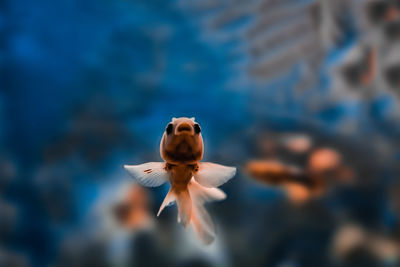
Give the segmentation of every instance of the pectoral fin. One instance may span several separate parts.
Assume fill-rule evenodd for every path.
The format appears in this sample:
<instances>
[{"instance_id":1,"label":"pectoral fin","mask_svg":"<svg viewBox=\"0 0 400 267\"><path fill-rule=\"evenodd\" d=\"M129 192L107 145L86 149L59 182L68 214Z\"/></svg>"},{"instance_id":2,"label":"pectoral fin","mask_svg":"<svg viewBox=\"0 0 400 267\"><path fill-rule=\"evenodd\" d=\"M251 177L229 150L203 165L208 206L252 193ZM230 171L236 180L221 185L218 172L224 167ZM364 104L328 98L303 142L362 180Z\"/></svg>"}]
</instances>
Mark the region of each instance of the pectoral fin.
<instances>
[{"instance_id":1,"label":"pectoral fin","mask_svg":"<svg viewBox=\"0 0 400 267\"><path fill-rule=\"evenodd\" d=\"M225 183L232 178L233 178L236 173L236 167L230 167L208 162L200 162L198 171L194 173L194 179L201 185L208 187L217 187Z\"/></svg>"},{"instance_id":2,"label":"pectoral fin","mask_svg":"<svg viewBox=\"0 0 400 267\"><path fill-rule=\"evenodd\" d=\"M124 168L128 171L130 175L134 178L142 185L148 187L157 187L163 184L169 180L169 173L165 169L165 162L150 162L138 165L125 165Z\"/></svg>"}]
</instances>

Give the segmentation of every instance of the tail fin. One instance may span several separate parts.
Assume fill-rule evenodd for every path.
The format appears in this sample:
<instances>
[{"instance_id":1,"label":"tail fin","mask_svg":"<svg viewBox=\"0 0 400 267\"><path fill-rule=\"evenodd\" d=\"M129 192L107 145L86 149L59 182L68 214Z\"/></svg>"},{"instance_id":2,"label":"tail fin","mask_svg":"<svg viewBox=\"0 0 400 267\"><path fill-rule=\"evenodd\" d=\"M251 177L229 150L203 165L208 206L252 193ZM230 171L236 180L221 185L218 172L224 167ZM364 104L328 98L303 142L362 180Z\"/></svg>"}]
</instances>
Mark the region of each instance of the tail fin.
<instances>
[{"instance_id":1,"label":"tail fin","mask_svg":"<svg viewBox=\"0 0 400 267\"><path fill-rule=\"evenodd\" d=\"M190 222L192 210L192 201L188 190L186 190L178 192L171 187L159 209L157 216L159 216L165 207L169 205L171 203L175 201L177 202L178 210L178 219L177 217L178 223L180 223L186 227Z\"/></svg>"},{"instance_id":2,"label":"tail fin","mask_svg":"<svg viewBox=\"0 0 400 267\"><path fill-rule=\"evenodd\" d=\"M160 215L164 208L170 204L171 203L175 201L175 195L172 191L172 189L171 187L169 191L164 199L163 203L161 205L159 210L157 214L157 218Z\"/></svg>"},{"instance_id":3,"label":"tail fin","mask_svg":"<svg viewBox=\"0 0 400 267\"><path fill-rule=\"evenodd\" d=\"M188 186L189 191L192 199L192 209L191 220L193 224L195 230L200 240L205 244L210 244L214 240L215 236L215 227L213 222L210 216L204 207L204 203L218 200L222 200L226 198L225 193L220 190L216 188L209 188L202 186L192 179Z\"/></svg>"},{"instance_id":4,"label":"tail fin","mask_svg":"<svg viewBox=\"0 0 400 267\"><path fill-rule=\"evenodd\" d=\"M191 222L193 225L197 235L204 244L209 244L215 239L215 226L209 214L203 205L208 202L222 200L226 198L226 194L218 188L210 188L202 186L193 179L189 183L187 189L182 191L177 192L172 186L162 204L157 215L158 217L163 209L171 203L176 200L178 208L178 222L186 227Z\"/></svg>"},{"instance_id":5,"label":"tail fin","mask_svg":"<svg viewBox=\"0 0 400 267\"><path fill-rule=\"evenodd\" d=\"M176 200L178 208L178 223L182 224L185 228L190 223L192 211L192 202L191 197L188 190L187 189L179 192L174 192L176 197Z\"/></svg>"}]
</instances>

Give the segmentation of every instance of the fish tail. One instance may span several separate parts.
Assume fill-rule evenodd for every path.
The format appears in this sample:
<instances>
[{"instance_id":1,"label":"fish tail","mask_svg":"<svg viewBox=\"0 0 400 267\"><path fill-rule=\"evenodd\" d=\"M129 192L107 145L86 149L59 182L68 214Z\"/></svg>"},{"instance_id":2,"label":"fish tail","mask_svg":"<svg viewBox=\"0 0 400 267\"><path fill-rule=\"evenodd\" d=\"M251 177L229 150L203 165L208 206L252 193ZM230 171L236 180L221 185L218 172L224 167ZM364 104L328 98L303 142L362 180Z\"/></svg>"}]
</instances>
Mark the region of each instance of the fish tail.
<instances>
[{"instance_id":1,"label":"fish tail","mask_svg":"<svg viewBox=\"0 0 400 267\"><path fill-rule=\"evenodd\" d=\"M215 226L209 214L203 205L207 202L215 201L225 199L226 197L225 193L220 190L216 188L210 188L202 186L192 179L188 185L188 189L192 200L192 206L191 221L193 225L195 231L199 239L205 244L210 244L215 238Z\"/></svg>"},{"instance_id":2,"label":"fish tail","mask_svg":"<svg viewBox=\"0 0 400 267\"><path fill-rule=\"evenodd\" d=\"M204 206L205 203L215 201L226 199L226 195L224 192L217 188L204 187L192 179L184 190L171 187L162 204L157 215L158 217L163 210L163 209L171 203L176 201L178 208L178 223L179 223L186 227L191 222L198 237L203 244L210 244L215 239L216 233L215 226L211 217Z\"/></svg>"},{"instance_id":3,"label":"fish tail","mask_svg":"<svg viewBox=\"0 0 400 267\"><path fill-rule=\"evenodd\" d=\"M164 208L170 204L171 203L175 201L175 195L173 191L172 192L172 188L170 188L170 189L163 201L157 214L157 218L160 215Z\"/></svg>"},{"instance_id":4,"label":"fish tail","mask_svg":"<svg viewBox=\"0 0 400 267\"><path fill-rule=\"evenodd\" d=\"M187 188L183 190L173 190L178 208L178 223L182 224L186 228L190 222L191 218L192 210L192 200L189 192Z\"/></svg>"},{"instance_id":5,"label":"fish tail","mask_svg":"<svg viewBox=\"0 0 400 267\"><path fill-rule=\"evenodd\" d=\"M179 223L186 227L190 222L191 218L192 208L192 201L189 192L187 188L182 190L182 189L177 190L177 189L173 187L172 186L164 199L164 200L160 207L160 208L157 214L157 218L160 215L164 208L173 202L176 201L178 208L178 219L177 217L178 223Z\"/></svg>"}]
</instances>

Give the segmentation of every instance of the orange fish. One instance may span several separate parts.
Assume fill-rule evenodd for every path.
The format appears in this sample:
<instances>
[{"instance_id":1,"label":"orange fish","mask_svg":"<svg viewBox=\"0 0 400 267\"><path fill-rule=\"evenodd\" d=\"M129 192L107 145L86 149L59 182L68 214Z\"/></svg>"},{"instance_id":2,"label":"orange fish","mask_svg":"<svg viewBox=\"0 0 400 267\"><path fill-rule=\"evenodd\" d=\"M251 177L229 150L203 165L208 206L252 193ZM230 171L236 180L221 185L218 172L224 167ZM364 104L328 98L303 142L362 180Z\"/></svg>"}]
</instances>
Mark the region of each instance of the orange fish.
<instances>
[{"instance_id":1,"label":"orange fish","mask_svg":"<svg viewBox=\"0 0 400 267\"><path fill-rule=\"evenodd\" d=\"M139 229L148 225L151 219L149 212L150 207L149 200L147 193L144 188L137 185L129 187L129 190L122 200L114 205L112 209L113 214L118 223L125 228L130 229Z\"/></svg>"},{"instance_id":2,"label":"orange fish","mask_svg":"<svg viewBox=\"0 0 400 267\"><path fill-rule=\"evenodd\" d=\"M200 125L196 122L194 118L183 118L173 118L172 122L168 123L162 138L160 146L160 153L165 162L151 162L138 165L124 165L125 169L142 185L150 187L156 187L161 185L168 181L171 187L162 204L157 215L158 217L163 209L172 202L176 201L178 208L178 221L185 227L192 223L198 236L203 243L208 244L214 240L215 236L215 228L209 215L203 205L207 202L226 199L225 193L216 187L225 183L235 175L236 171L236 167L229 167L213 163L205 162L198 162L202 159L204 151Z\"/></svg>"},{"instance_id":3,"label":"orange fish","mask_svg":"<svg viewBox=\"0 0 400 267\"><path fill-rule=\"evenodd\" d=\"M325 147L316 149L312 152L308 160L307 168L302 169L274 160L253 160L248 162L245 167L246 172L254 179L268 185L279 186L285 189L290 200L295 203L302 203L314 197L319 197L330 187L332 183L347 184L354 182L355 176L353 169L343 164L341 154L333 149Z\"/></svg>"},{"instance_id":4,"label":"orange fish","mask_svg":"<svg viewBox=\"0 0 400 267\"><path fill-rule=\"evenodd\" d=\"M319 177L312 175L301 169L273 160L254 160L247 163L245 167L246 172L254 179L269 185L283 187L287 193L290 200L294 203L303 203L312 197L320 194L324 187L324 181Z\"/></svg>"}]
</instances>

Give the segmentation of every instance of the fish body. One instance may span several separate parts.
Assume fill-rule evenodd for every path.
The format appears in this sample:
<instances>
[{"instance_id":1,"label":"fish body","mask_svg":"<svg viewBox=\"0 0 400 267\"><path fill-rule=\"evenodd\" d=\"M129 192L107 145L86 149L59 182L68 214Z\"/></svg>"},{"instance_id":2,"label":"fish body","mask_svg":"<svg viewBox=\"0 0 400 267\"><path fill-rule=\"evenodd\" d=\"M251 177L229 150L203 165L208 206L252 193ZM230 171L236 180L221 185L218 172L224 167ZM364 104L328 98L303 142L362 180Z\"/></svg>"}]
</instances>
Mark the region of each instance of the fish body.
<instances>
[{"instance_id":1,"label":"fish body","mask_svg":"<svg viewBox=\"0 0 400 267\"><path fill-rule=\"evenodd\" d=\"M312 198L321 196L334 184L346 183L348 184L354 181L355 177L354 171L349 167L343 164L341 154L334 149L327 147L322 147L314 149L308 159L307 167L303 168L298 168L276 160L250 160L245 166L246 173L255 180L259 181L265 184L284 188L288 195L289 199L297 203L302 203Z\"/></svg>"},{"instance_id":2,"label":"fish body","mask_svg":"<svg viewBox=\"0 0 400 267\"><path fill-rule=\"evenodd\" d=\"M115 219L119 226L132 230L138 230L146 227L150 224L151 220L149 213L149 198L147 192L141 187L137 185L132 185L124 195L123 199L115 204L112 208L112 212Z\"/></svg>"},{"instance_id":3,"label":"fish body","mask_svg":"<svg viewBox=\"0 0 400 267\"><path fill-rule=\"evenodd\" d=\"M225 193L217 188L232 178L236 172L236 168L207 162L199 162L203 157L204 148L200 125L196 122L194 118L173 118L171 122L167 125L160 144L160 154L165 162L151 162L138 165L124 165L128 172L140 183L145 186L154 187L159 186L168 181L171 185L170 189L163 202L157 215L158 217L163 209L172 202L176 202L178 207L178 222L187 227L191 222L201 241L206 244L211 243L215 237L215 227L211 218L204 207L204 203L214 201L226 199Z\"/></svg>"},{"instance_id":4,"label":"fish body","mask_svg":"<svg viewBox=\"0 0 400 267\"><path fill-rule=\"evenodd\" d=\"M303 203L314 196L319 196L325 187L325 181L321 176L278 161L272 160L252 160L247 163L245 167L246 172L254 179L268 185L281 187L285 189L291 202L296 203Z\"/></svg>"}]
</instances>

